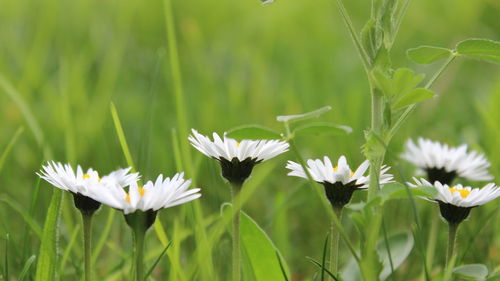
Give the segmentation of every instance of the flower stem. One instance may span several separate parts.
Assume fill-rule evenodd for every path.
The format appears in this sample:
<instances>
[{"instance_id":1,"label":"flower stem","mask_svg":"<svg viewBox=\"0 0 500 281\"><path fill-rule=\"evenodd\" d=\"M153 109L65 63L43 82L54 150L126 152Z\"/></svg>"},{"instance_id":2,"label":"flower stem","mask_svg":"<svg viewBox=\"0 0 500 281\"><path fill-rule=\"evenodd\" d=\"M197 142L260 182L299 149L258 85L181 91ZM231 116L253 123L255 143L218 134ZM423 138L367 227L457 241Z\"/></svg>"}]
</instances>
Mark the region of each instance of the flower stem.
<instances>
[{"instance_id":1,"label":"flower stem","mask_svg":"<svg viewBox=\"0 0 500 281\"><path fill-rule=\"evenodd\" d=\"M452 265L452 261L454 257L455 253L456 241L457 231L459 224L457 223L449 223L448 242L447 256L446 263L446 268L447 268Z\"/></svg>"},{"instance_id":2,"label":"flower stem","mask_svg":"<svg viewBox=\"0 0 500 281\"><path fill-rule=\"evenodd\" d=\"M240 212L241 208L240 204L236 199L237 195L238 195L242 185L235 183L231 183L231 191L232 205L234 213L232 224L233 235L232 244L232 281L241 281L241 269L240 260L241 262L240 253Z\"/></svg>"},{"instance_id":3,"label":"flower stem","mask_svg":"<svg viewBox=\"0 0 500 281\"><path fill-rule=\"evenodd\" d=\"M339 256L340 233L334 222L332 220L331 227L331 232L332 238L330 254L330 271L336 276L338 272ZM343 208L341 207L333 207L335 214L337 217L340 222L341 220L342 212Z\"/></svg>"},{"instance_id":4,"label":"flower stem","mask_svg":"<svg viewBox=\"0 0 500 281\"><path fill-rule=\"evenodd\" d=\"M135 246L134 259L136 268L135 273L136 271L136 281L143 281L144 275L144 263L143 265L144 257L144 244L145 230L138 228L139 229L135 229L133 233L134 237L134 248Z\"/></svg>"},{"instance_id":5,"label":"flower stem","mask_svg":"<svg viewBox=\"0 0 500 281\"><path fill-rule=\"evenodd\" d=\"M83 229L84 251L84 261L85 281L89 281L92 279L91 276L91 230L92 218L93 214L91 213L82 212Z\"/></svg>"}]
</instances>

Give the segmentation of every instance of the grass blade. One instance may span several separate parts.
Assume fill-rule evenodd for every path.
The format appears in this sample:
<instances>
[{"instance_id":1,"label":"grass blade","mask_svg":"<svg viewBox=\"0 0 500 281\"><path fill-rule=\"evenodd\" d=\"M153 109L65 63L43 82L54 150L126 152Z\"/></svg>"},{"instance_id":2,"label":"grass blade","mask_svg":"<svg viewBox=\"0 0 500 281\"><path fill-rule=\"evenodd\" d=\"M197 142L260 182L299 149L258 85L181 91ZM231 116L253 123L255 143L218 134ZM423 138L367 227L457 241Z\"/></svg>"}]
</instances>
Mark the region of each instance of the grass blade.
<instances>
[{"instance_id":1,"label":"grass blade","mask_svg":"<svg viewBox=\"0 0 500 281\"><path fill-rule=\"evenodd\" d=\"M275 252L275 253L279 263L281 271L282 271L283 276L285 280L285 281L289 281L289 279L286 271L283 264L282 260L278 251Z\"/></svg>"},{"instance_id":2,"label":"grass blade","mask_svg":"<svg viewBox=\"0 0 500 281\"><path fill-rule=\"evenodd\" d=\"M9 242L10 238L8 233L7 232L5 240L5 244L4 267L4 274L5 280L9 280L9 262L8 264L9 258Z\"/></svg>"},{"instance_id":3,"label":"grass blade","mask_svg":"<svg viewBox=\"0 0 500 281\"><path fill-rule=\"evenodd\" d=\"M0 173L2 169L7 157L9 154L12 148L16 142L19 136L23 133L24 129L23 127L19 127L16 131L14 135L11 140L6 147L0 158Z\"/></svg>"},{"instance_id":4,"label":"grass blade","mask_svg":"<svg viewBox=\"0 0 500 281\"><path fill-rule=\"evenodd\" d=\"M110 105L110 109L114 124L118 138L128 166L131 167L131 172L135 172L135 168L126 139L124 133L118 114L115 106L113 102Z\"/></svg>"},{"instance_id":5,"label":"grass blade","mask_svg":"<svg viewBox=\"0 0 500 281\"><path fill-rule=\"evenodd\" d=\"M21 272L19 276L19 281L23 281L28 275L33 264L36 259L36 256L34 255L32 255L25 263Z\"/></svg>"},{"instance_id":6,"label":"grass blade","mask_svg":"<svg viewBox=\"0 0 500 281\"><path fill-rule=\"evenodd\" d=\"M326 257L328 254L329 234L325 239L323 250L322 262L321 267L321 276L320 280L323 281L324 281L324 275L326 267L325 265L326 263Z\"/></svg>"},{"instance_id":7,"label":"grass blade","mask_svg":"<svg viewBox=\"0 0 500 281\"><path fill-rule=\"evenodd\" d=\"M57 231L60 215L60 210L62 199L62 190L54 188L53 193L46 218L41 243L39 253L39 257L36 270L35 281L50 281L54 280L54 276L57 263L57 241L58 231Z\"/></svg>"},{"instance_id":8,"label":"grass blade","mask_svg":"<svg viewBox=\"0 0 500 281\"><path fill-rule=\"evenodd\" d=\"M336 276L330 271L321 264L315 260L309 257L307 257L308 260L315 265L323 272L323 271L327 273L333 280L338 281L343 281L343 279L341 279L339 275L339 277Z\"/></svg>"},{"instance_id":9,"label":"grass blade","mask_svg":"<svg viewBox=\"0 0 500 281\"><path fill-rule=\"evenodd\" d=\"M172 242L171 240L161 253L150 268L147 272L144 278L146 281L151 274L156 266L157 266L161 259L165 254L168 249L172 244Z\"/></svg>"}]
</instances>

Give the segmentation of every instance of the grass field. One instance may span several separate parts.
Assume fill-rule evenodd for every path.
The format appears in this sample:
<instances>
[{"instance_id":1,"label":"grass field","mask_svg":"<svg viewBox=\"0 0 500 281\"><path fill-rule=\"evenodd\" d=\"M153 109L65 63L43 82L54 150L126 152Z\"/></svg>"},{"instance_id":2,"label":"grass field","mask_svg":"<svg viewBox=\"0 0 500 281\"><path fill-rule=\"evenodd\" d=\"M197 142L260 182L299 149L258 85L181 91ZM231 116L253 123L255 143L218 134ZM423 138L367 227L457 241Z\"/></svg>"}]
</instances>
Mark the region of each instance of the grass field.
<instances>
[{"instance_id":1,"label":"grass field","mask_svg":"<svg viewBox=\"0 0 500 281\"><path fill-rule=\"evenodd\" d=\"M350 126L354 131L348 135L297 138L296 143L305 158L347 156L354 166L363 162L364 130L370 126L370 94L364 70L333 0L302 1L276 0L273 4L263 5L258 0L178 1L87 0L71 1L49 0L0 0L0 228L1 280L35 280L37 260L44 254L56 254L55 280L83 280L83 258L80 217L69 194L63 194L57 231L57 253L41 253L39 249L46 217L54 188L34 175L46 160L55 160L94 168L106 173L127 165L110 110L110 103L115 104L135 167L145 179L154 179L160 173L170 176L183 170L203 192L198 201L160 212L158 222L146 237L146 264L151 265L170 240L172 245L151 274L151 280L230 280L231 235L225 233L212 239L221 219L221 205L231 199L217 163L190 147L186 137L192 127L204 134L221 133L242 124L259 124L282 131L276 116L302 113L328 105L334 109L321 116L321 120ZM405 140L422 136L454 145L465 143L486 154L492 165L490 171L498 181L500 174L500 73L498 65L458 58L432 87L439 97L420 104L391 142L386 158L397 181L404 182L413 176L414 168L398 158ZM285 161L295 159L293 154L287 153L259 165L244 188L249 193L243 209L269 236L286 261L293 281L311 280L319 269L305 257L321 260L324 242L330 228L329 218L306 181L286 176ZM494 0L472 1L438 1L425 0L411 2L392 52L394 66L409 66L418 73L432 74L441 64L419 65L408 60L405 50L421 45L450 47L469 37L500 39L500 2ZM131 280L131 236L119 211L104 207L95 215L93 232L95 280ZM460 264L483 263L493 272L500 263L500 233L498 200L473 211L458 233ZM428 237L433 217L438 216L438 208L429 201L416 200L426 241L436 241L431 273L442 272L446 253L446 226L440 222L435 234ZM415 222L406 200L392 200L385 206L384 222L389 236L411 231ZM393 280L422 280L422 256L414 249L392 276ZM345 1L357 30L361 29L370 12L368 1ZM254 271L249 252L243 255L244 280L262 281ZM356 246L359 236L350 218L354 210L346 210L343 222ZM341 268L350 262L351 254L341 245ZM353 203L364 200L366 193L357 192Z\"/></svg>"}]
</instances>

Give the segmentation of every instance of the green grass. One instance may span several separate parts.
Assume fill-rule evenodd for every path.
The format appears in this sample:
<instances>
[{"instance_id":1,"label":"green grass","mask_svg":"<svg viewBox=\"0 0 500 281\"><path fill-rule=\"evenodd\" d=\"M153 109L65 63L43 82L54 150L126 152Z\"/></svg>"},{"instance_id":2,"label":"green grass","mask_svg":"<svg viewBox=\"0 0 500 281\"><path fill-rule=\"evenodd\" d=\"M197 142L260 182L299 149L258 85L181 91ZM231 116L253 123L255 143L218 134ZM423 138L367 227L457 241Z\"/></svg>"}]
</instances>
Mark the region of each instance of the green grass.
<instances>
[{"instance_id":1,"label":"green grass","mask_svg":"<svg viewBox=\"0 0 500 281\"><path fill-rule=\"evenodd\" d=\"M304 157L339 156L344 154L357 164L364 160L360 148L364 141L363 135L370 122L369 92L361 62L346 31L334 1L295 1L277 0L271 5L261 5L259 0L182 1L2 0L0 12L0 206L0 275L9 274L11 280L33 280L42 254L57 255L54 280L79 280L83 273L82 238L75 230L81 222L69 195L62 196L57 252L39 252L43 229L54 189L44 181L39 183L35 173L45 160L55 160L95 168L105 173L133 162L146 181L161 173L168 175L184 170L202 190L203 198L190 204L162 211L157 222L146 238L146 270L153 264L166 246L172 244L151 275L156 280L229 280L231 244L227 214L220 218L221 205L230 200L228 187L221 178L217 164L189 147L186 137L192 127L204 133L223 132L243 124L254 123L281 130L281 124L275 121L276 115L297 114L329 105L334 108L320 119L350 126L355 130L348 136L297 138L296 143ZM455 61L433 87L440 97L420 105L396 135L389 148L391 155L397 156L408 137L424 136L452 144L469 143L471 147L486 153L492 164L491 171L496 178L500 177L500 73L497 65L462 59ZM320 261L330 221L313 191L302 181L287 176L283 165L294 156L289 153L258 166L244 189L244 210L264 229L281 253L290 271L291 280L310 280L318 268L305 257ZM472 37L500 39L499 4L495 1L425 1L411 2L393 51L395 67L408 65L429 77L440 65L423 66L409 63L404 51L420 44L451 47L458 41ZM94 227L94 268L99 280L126 280L130 275L131 236L120 213L104 208L95 215ZM474 210L459 232L459 264L484 263L492 270L500 263L500 214L497 201ZM407 200L388 202L384 209L388 236L413 229L415 221ZM394 280L414 280L420 278L422 258L415 247L408 259L396 272ZM446 253L446 225L439 220L431 274L441 272ZM417 199L416 206L424 236L430 231L432 218L438 214L436 205ZM359 30L369 12L367 1L345 1L355 26ZM409 179L414 171L411 166L392 157L387 157L398 180ZM350 218L355 211L346 210L343 221L355 241L359 236ZM115 105L124 135L118 137L110 110L111 102ZM341 245L341 266L351 258L348 249ZM122 152L122 137L126 139L130 156ZM353 202L363 200L367 194L359 192Z\"/></svg>"}]
</instances>

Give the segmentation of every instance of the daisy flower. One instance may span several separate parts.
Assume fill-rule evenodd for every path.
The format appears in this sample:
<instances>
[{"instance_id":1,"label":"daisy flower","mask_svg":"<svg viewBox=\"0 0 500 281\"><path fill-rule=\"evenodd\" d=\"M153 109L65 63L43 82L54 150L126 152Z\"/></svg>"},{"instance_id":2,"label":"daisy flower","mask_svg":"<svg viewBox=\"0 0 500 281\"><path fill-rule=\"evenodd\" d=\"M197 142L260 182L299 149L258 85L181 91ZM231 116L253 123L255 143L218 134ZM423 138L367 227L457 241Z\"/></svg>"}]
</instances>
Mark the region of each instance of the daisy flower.
<instances>
[{"instance_id":1,"label":"daisy flower","mask_svg":"<svg viewBox=\"0 0 500 281\"><path fill-rule=\"evenodd\" d=\"M159 175L155 182L149 181L141 187L135 181L130 184L128 192L124 189L116 185L106 186L102 190L92 189L90 196L95 200L117 209L123 210L125 215L133 213L139 210L144 212L149 211L157 211L161 209L167 208L182 204L196 199L201 196L199 188L188 189L192 181L183 178L184 173L179 173L170 178L163 178L163 175Z\"/></svg>"},{"instance_id":2,"label":"daisy flower","mask_svg":"<svg viewBox=\"0 0 500 281\"><path fill-rule=\"evenodd\" d=\"M323 160L317 159L311 159L307 160L307 169L313 180L324 185L326 195L333 207L342 207L347 204L350 200L354 191L367 188L369 183L369 176L363 176L369 167L369 160L364 161L354 172L350 169L345 156L341 156L338 160L337 166L334 167L330 159L326 155ZM286 168L292 170L287 175L301 177L306 179L308 178L302 166L295 162L289 160ZM385 173L390 169L386 166L383 166L379 178L379 184L381 185L392 182L393 176Z\"/></svg>"},{"instance_id":3,"label":"daisy flower","mask_svg":"<svg viewBox=\"0 0 500 281\"><path fill-rule=\"evenodd\" d=\"M128 185L133 182L137 181L139 177L138 173L129 174L130 168L121 169L99 178L98 172L90 168L84 173L82 168L78 165L75 172L69 164L64 164L52 161L43 166L42 165L42 170L36 174L41 178L58 188L72 193L74 197L74 201L75 205L80 211L85 212L93 213L100 207L100 203L90 198L90 194L104 186L115 186L121 188Z\"/></svg>"},{"instance_id":4,"label":"daisy flower","mask_svg":"<svg viewBox=\"0 0 500 281\"><path fill-rule=\"evenodd\" d=\"M467 145L462 145L458 147L449 147L448 145L422 138L418 138L417 143L414 143L411 139L407 141L405 152L400 156L404 159L414 164L426 173L430 182L438 181L444 184L451 184L456 177L472 180L483 181L492 180L493 178L488 171L490 164L484 155L474 151L467 151Z\"/></svg>"},{"instance_id":5,"label":"daisy flower","mask_svg":"<svg viewBox=\"0 0 500 281\"><path fill-rule=\"evenodd\" d=\"M495 199L500 196L500 188L493 183L489 183L482 188L473 188L459 184L451 186L441 183L437 181L432 184L428 181L424 179L414 179L415 183L409 183L409 186L414 187L430 186L435 188L437 192L437 195L431 199L439 204L441 214L450 224L458 224L467 218L472 208L485 204Z\"/></svg>"},{"instance_id":6,"label":"daisy flower","mask_svg":"<svg viewBox=\"0 0 500 281\"><path fill-rule=\"evenodd\" d=\"M241 185L250 175L254 166L257 164L272 158L287 151L289 147L288 142L277 140L243 140L239 142L234 139L223 136L223 139L217 134L213 132L213 142L209 137L199 134L196 130L192 129L192 135L189 136L190 143L198 150L207 156L216 159L221 165L223 177L233 184Z\"/></svg>"}]
</instances>

